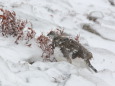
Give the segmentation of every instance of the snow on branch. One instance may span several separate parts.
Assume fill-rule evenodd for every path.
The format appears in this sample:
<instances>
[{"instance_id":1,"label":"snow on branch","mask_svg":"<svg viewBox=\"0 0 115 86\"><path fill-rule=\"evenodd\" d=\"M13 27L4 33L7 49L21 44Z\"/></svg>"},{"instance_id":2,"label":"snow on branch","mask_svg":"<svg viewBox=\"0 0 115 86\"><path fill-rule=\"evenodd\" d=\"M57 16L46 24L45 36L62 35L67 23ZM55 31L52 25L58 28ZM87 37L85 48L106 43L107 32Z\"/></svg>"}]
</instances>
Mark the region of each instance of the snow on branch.
<instances>
[{"instance_id":1,"label":"snow on branch","mask_svg":"<svg viewBox=\"0 0 115 86\"><path fill-rule=\"evenodd\" d=\"M18 44L18 41L22 39L25 40L26 40L26 44L32 39L33 39L36 33L35 32L32 28L32 24L31 27L27 27L26 25L28 24L27 20L25 20L17 19L16 14L14 11L10 12L12 11L2 9L1 7L0 10L2 14L0 16L0 30L3 36L7 36L5 37L11 36L16 37L16 39L15 43Z\"/></svg>"},{"instance_id":2,"label":"snow on branch","mask_svg":"<svg viewBox=\"0 0 115 86\"><path fill-rule=\"evenodd\" d=\"M39 42L39 47L41 48L43 52L41 58L42 56L44 61L45 60L49 59L49 61L52 54L53 56L54 52L54 51L51 45L51 40L47 37L45 35L41 34L37 39L38 44Z\"/></svg>"}]
</instances>

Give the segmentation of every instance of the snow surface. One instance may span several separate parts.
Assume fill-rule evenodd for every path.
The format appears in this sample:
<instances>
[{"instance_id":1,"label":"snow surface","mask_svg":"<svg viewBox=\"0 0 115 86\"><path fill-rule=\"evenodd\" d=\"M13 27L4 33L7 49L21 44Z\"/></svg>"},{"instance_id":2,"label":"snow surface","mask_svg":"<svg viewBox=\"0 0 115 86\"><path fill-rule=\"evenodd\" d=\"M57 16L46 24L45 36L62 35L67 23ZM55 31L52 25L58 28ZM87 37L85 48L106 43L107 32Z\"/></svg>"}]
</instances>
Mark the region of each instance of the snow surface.
<instances>
[{"instance_id":1,"label":"snow surface","mask_svg":"<svg viewBox=\"0 0 115 86\"><path fill-rule=\"evenodd\" d=\"M55 56L58 61L59 62L43 62L41 56L42 52L40 48L35 44L30 47L25 46L23 42L21 42L17 45L14 43L15 39L11 37L6 38L1 35L0 36L0 86L115 86L115 6L111 5L109 1L110 0L0 0L0 7L5 9L12 10L16 12L18 18L25 19L26 19L32 22L34 30L37 32L36 37L40 35L42 32L46 35L50 30L55 29L61 27L62 29L63 27L65 32L73 37L74 37L78 34L80 34L80 42L88 49L93 53L93 57L94 57L91 61L92 65L100 72L96 73L92 72L94 71L89 71L87 67L82 59L77 59L73 60L73 64L69 64L63 57L64 56L60 53L59 49L55 49ZM82 25L87 23L92 25L93 29L94 29L104 37L104 38L101 37L89 32L82 29ZM91 21L87 19L87 15L91 13L92 12L97 12L97 14L92 14L98 18L102 13L103 17L99 17L96 22ZM28 63L30 61L34 61L36 62L32 65Z\"/></svg>"}]
</instances>

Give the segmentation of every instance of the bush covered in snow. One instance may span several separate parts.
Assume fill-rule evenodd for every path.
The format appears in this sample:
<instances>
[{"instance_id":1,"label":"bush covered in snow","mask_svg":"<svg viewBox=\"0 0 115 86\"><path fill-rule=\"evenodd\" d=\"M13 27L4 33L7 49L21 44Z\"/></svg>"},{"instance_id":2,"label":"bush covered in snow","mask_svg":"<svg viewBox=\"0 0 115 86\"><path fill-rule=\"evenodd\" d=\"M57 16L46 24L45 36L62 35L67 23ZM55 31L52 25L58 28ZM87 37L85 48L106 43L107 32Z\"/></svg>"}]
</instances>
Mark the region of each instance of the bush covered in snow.
<instances>
[{"instance_id":1,"label":"bush covered in snow","mask_svg":"<svg viewBox=\"0 0 115 86\"><path fill-rule=\"evenodd\" d=\"M32 24L31 27L27 27L27 23L28 24L27 20L25 20L17 19L16 14L14 11L5 10L1 8L0 10L2 13L0 16L0 20L1 18L0 23L0 30L3 36L7 36L5 37L11 36L16 37L16 39L15 43L18 44L18 41L22 39L22 40L26 40L26 44L32 39L34 38L36 33L35 32L32 28Z\"/></svg>"}]
</instances>

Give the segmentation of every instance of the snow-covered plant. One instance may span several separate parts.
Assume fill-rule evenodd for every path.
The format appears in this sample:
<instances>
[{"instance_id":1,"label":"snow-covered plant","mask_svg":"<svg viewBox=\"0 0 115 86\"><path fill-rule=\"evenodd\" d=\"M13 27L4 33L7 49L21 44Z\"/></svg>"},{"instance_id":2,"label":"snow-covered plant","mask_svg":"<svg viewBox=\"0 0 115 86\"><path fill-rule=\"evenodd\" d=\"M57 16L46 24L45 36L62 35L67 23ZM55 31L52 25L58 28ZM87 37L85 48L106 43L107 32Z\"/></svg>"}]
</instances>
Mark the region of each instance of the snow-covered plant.
<instances>
[{"instance_id":1,"label":"snow-covered plant","mask_svg":"<svg viewBox=\"0 0 115 86\"><path fill-rule=\"evenodd\" d=\"M16 37L16 39L15 43L18 44L18 41L22 39L25 40L26 40L26 44L28 44L29 41L35 37L35 32L32 28L32 24L31 27L27 27L26 25L28 24L27 20L23 20L19 19L16 18L16 14L13 10L12 12L8 10L3 10L5 9L0 8L0 10L2 14L0 16L0 30L3 36L7 36L5 37L11 36Z\"/></svg>"},{"instance_id":2,"label":"snow-covered plant","mask_svg":"<svg viewBox=\"0 0 115 86\"><path fill-rule=\"evenodd\" d=\"M12 12L8 10L0 9L0 10L2 13L0 16L1 21L0 19L1 23L0 22L1 26L0 24L1 28L2 35L7 37L8 35L12 35L13 37L17 36L20 31L25 28L25 24L26 26L27 21L23 21L21 20L16 18L16 13L14 11Z\"/></svg>"},{"instance_id":3,"label":"snow-covered plant","mask_svg":"<svg viewBox=\"0 0 115 86\"><path fill-rule=\"evenodd\" d=\"M36 33L33 29L28 27L27 30L26 38L27 42L25 43L28 43L31 39L35 38L35 35Z\"/></svg>"},{"instance_id":4,"label":"snow-covered plant","mask_svg":"<svg viewBox=\"0 0 115 86\"><path fill-rule=\"evenodd\" d=\"M51 45L51 40L47 37L42 34L43 35L40 35L37 39L37 43L38 41L39 46L42 50L43 52L41 58L42 56L44 61L45 60L49 59L50 61L51 55L53 55L54 52Z\"/></svg>"},{"instance_id":5,"label":"snow-covered plant","mask_svg":"<svg viewBox=\"0 0 115 86\"><path fill-rule=\"evenodd\" d=\"M35 36L36 32L31 28L29 27L27 27L25 28L18 33L15 43L18 44L18 41L21 40L26 40L26 43L27 45L30 40L35 38ZM29 43L29 45L30 45L30 44Z\"/></svg>"}]
</instances>

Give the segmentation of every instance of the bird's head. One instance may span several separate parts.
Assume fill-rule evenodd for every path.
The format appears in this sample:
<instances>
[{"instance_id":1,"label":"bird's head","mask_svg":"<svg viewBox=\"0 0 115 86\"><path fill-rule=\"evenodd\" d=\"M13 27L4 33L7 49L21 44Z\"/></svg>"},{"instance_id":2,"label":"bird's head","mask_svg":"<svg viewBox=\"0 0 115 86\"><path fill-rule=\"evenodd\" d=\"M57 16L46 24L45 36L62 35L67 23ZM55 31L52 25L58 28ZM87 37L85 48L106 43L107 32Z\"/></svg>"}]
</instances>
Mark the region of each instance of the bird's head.
<instances>
[{"instance_id":1,"label":"bird's head","mask_svg":"<svg viewBox=\"0 0 115 86\"><path fill-rule=\"evenodd\" d=\"M58 35L55 31L51 31L46 35L48 36L53 39L53 38L58 36Z\"/></svg>"}]
</instances>

